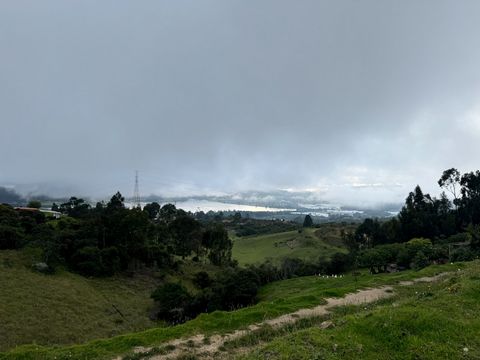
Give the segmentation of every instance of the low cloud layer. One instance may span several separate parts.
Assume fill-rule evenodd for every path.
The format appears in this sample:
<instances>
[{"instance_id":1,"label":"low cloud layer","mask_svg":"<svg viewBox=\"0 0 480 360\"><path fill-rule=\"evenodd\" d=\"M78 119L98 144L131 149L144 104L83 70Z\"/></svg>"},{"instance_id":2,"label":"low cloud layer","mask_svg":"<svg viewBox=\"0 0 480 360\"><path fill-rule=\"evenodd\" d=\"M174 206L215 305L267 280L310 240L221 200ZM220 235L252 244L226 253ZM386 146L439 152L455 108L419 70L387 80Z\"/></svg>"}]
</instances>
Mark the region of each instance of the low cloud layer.
<instances>
[{"instance_id":1,"label":"low cloud layer","mask_svg":"<svg viewBox=\"0 0 480 360\"><path fill-rule=\"evenodd\" d=\"M437 194L436 181L444 169L454 166L465 172L478 168L480 129L480 4L476 1L297 1L268 0L252 3L241 1L35 1L6 1L0 4L0 185L36 185L39 191L75 192L100 197L119 189L129 195L133 190L134 171L139 169L142 193L173 195L234 193L249 190L269 191L288 188L293 191L312 190L326 200L348 203L381 203L401 201L416 183Z\"/></svg>"}]
</instances>

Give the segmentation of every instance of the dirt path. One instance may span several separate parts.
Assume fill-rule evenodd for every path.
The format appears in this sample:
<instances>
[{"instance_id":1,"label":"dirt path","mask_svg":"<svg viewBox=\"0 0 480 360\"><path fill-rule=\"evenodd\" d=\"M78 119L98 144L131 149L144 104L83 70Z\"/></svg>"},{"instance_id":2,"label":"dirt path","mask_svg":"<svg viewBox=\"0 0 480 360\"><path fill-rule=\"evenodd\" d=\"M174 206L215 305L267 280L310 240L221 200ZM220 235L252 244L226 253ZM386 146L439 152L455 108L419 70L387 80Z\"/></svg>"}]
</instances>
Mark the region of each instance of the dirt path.
<instances>
[{"instance_id":1,"label":"dirt path","mask_svg":"<svg viewBox=\"0 0 480 360\"><path fill-rule=\"evenodd\" d=\"M151 360L161 360L176 359L179 355L192 352L205 358L215 358L215 354L225 342L234 340L242 337L266 325L278 328L296 322L298 319L316 317L328 314L333 307L352 305L359 305L371 303L393 296L394 294L392 286L382 286L382 287L360 290L354 293L350 293L341 298L329 298L325 299L326 303L312 308L303 309L255 324L249 326L243 330L237 330L231 333L224 335L215 335L207 337L201 334L182 339L176 339L162 345L165 346L170 345L174 347L172 351L164 355L155 355L147 358ZM423 277L412 280L399 282L399 286L408 286L420 282L432 282L437 280L446 275L448 273L442 273L432 277ZM133 350L137 353L146 353L152 349L140 347Z\"/></svg>"}]
</instances>

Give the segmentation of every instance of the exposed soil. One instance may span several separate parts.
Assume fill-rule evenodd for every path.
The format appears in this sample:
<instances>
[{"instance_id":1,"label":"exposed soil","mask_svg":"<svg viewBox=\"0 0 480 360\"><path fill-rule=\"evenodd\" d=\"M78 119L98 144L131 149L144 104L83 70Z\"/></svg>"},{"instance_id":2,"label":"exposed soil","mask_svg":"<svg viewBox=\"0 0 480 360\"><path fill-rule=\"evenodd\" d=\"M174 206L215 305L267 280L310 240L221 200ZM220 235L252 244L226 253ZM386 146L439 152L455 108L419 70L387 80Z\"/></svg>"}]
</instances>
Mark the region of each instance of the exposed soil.
<instances>
[{"instance_id":1,"label":"exposed soil","mask_svg":"<svg viewBox=\"0 0 480 360\"><path fill-rule=\"evenodd\" d=\"M354 293L350 293L341 298L329 298L325 299L326 303L312 308L301 309L293 313L287 314L255 324L253 324L242 330L237 330L231 333L223 335L215 335L207 337L201 334L182 339L176 339L163 344L163 346L170 345L175 347L172 351L164 355L155 355L151 357L145 357L151 360L163 360L174 359L182 354L189 353L194 353L198 356L207 359L212 359L219 358L214 354L218 352L225 342L234 340L242 337L266 325L273 327L281 327L295 322L303 318L309 318L327 315L333 307L352 305L359 305L371 303L393 296L394 294L392 286L382 286L382 287L360 290ZM403 281L398 284L401 286L409 286L419 282L434 282L447 274L445 272L435 276L418 278L410 281ZM151 348L139 347L134 350L137 353L145 353L151 350Z\"/></svg>"}]
</instances>

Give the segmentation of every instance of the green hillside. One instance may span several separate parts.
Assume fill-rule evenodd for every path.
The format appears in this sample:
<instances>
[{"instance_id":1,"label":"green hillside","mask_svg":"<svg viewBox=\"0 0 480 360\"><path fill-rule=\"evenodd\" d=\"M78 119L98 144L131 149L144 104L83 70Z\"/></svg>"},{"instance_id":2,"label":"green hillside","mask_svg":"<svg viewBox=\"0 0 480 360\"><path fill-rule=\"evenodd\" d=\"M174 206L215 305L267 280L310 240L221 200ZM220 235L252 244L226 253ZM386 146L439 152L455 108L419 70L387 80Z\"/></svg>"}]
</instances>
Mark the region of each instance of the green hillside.
<instances>
[{"instance_id":1,"label":"green hillside","mask_svg":"<svg viewBox=\"0 0 480 360\"><path fill-rule=\"evenodd\" d=\"M305 308L310 308L322 303L324 298L334 296L342 296L360 288L373 287L385 284L395 284L400 281L447 271L456 271L459 265L452 265L448 264L441 266L431 266L419 272L409 271L393 274L372 275L364 273L358 276L347 275L342 278L330 278L326 279L316 276L293 279L273 283L263 288L260 294L260 302L256 305L231 312L219 311L209 314L204 314L184 324L170 327L157 328L144 331L91 342L81 345L59 348L47 348L36 346L21 347L4 355L3 358L22 359L65 359L70 358L87 359L102 359L111 358L115 355L129 352L136 346L164 345L167 341L200 333L209 336L216 334L224 334L267 319L273 318ZM473 278L480 276L480 271L478 262L467 265L465 273L470 272ZM446 285L442 283L440 290L431 299L449 294ZM413 295L409 290L400 288L399 293L407 299ZM357 309L359 318L365 317L364 308ZM417 291L422 286L426 288L431 285L415 285ZM235 347L229 354L228 359L235 354ZM450 297L444 301L453 301ZM263 351L253 348L249 350Z\"/></svg>"},{"instance_id":2,"label":"green hillside","mask_svg":"<svg viewBox=\"0 0 480 360\"><path fill-rule=\"evenodd\" d=\"M480 281L480 262L468 264L466 269L436 282L396 288L397 296L383 301L378 306L337 308L330 318L331 324L328 329L322 329L319 325L324 319L281 330L263 329L259 334L248 336L229 347L249 346L249 354L234 357L241 360L271 359L394 359L480 359L480 353Z\"/></svg>"},{"instance_id":3,"label":"green hillside","mask_svg":"<svg viewBox=\"0 0 480 360\"><path fill-rule=\"evenodd\" d=\"M3 250L0 253L0 343L0 350L4 350L23 344L35 342L39 344L67 344L83 342L97 338L108 337L127 332L142 330L157 325L148 318L148 311L152 303L149 295L158 281L149 276L119 277L89 279L63 270L53 275L46 275L32 271L30 267L35 256L26 252Z\"/></svg>"},{"instance_id":4,"label":"green hillside","mask_svg":"<svg viewBox=\"0 0 480 360\"><path fill-rule=\"evenodd\" d=\"M291 231L265 235L242 237L234 237L233 256L241 265L248 264L255 264L270 260L275 263L279 263L284 257L293 257L311 261L315 261L321 258L328 259L334 252L344 252L340 234L341 228L351 229L353 225L326 224L318 228L307 228L300 231Z\"/></svg>"},{"instance_id":5,"label":"green hillside","mask_svg":"<svg viewBox=\"0 0 480 360\"><path fill-rule=\"evenodd\" d=\"M176 272L171 271L167 274L149 271L138 271L132 276L119 275L105 278L89 278L60 269L55 274L47 275L33 271L31 265L38 260L38 252L34 249L28 248L21 250L0 250L0 351L8 350L20 345L35 343L39 345L65 345L82 343L93 339L106 338L122 334L163 326L162 322L150 320L149 313L153 305L150 295L159 284L170 281L180 282L193 293L197 291L192 282L195 272L205 271L212 275L219 269L215 266L185 261Z\"/></svg>"}]
</instances>

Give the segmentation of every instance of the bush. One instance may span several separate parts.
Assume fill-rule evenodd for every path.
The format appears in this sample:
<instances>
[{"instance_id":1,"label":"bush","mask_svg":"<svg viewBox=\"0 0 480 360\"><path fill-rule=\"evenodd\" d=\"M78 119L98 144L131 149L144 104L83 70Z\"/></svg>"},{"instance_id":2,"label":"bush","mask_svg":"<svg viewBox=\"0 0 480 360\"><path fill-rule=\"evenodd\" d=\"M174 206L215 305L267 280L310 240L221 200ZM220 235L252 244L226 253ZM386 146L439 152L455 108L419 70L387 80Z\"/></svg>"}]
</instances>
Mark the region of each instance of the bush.
<instances>
[{"instance_id":1,"label":"bush","mask_svg":"<svg viewBox=\"0 0 480 360\"><path fill-rule=\"evenodd\" d=\"M443 243L466 243L470 242L471 238L470 234L466 232L462 232L464 233L460 233L450 236L444 240L440 241Z\"/></svg>"},{"instance_id":2,"label":"bush","mask_svg":"<svg viewBox=\"0 0 480 360\"><path fill-rule=\"evenodd\" d=\"M42 205L40 201L36 200L30 200L27 205L27 207L32 208L40 209Z\"/></svg>"},{"instance_id":3,"label":"bush","mask_svg":"<svg viewBox=\"0 0 480 360\"><path fill-rule=\"evenodd\" d=\"M195 273L193 281L194 285L200 289L204 289L212 285L212 280L207 272L203 271L202 271Z\"/></svg>"},{"instance_id":4,"label":"bush","mask_svg":"<svg viewBox=\"0 0 480 360\"><path fill-rule=\"evenodd\" d=\"M454 262L463 261L470 261L475 259L478 255L475 251L468 247L460 247L462 248L458 248L451 252L450 259L450 261Z\"/></svg>"},{"instance_id":5,"label":"bush","mask_svg":"<svg viewBox=\"0 0 480 360\"><path fill-rule=\"evenodd\" d=\"M255 301L258 290L260 286L260 279L256 273L249 269L231 269L222 273L218 278L214 285L213 290L216 296L215 302L216 302L215 306L222 309L230 310L253 304Z\"/></svg>"},{"instance_id":6,"label":"bush","mask_svg":"<svg viewBox=\"0 0 480 360\"><path fill-rule=\"evenodd\" d=\"M433 247L432 243L430 239L420 238L414 238L412 239L406 243L406 247L410 254L412 258L420 251L427 257L430 257L433 251Z\"/></svg>"},{"instance_id":7,"label":"bush","mask_svg":"<svg viewBox=\"0 0 480 360\"><path fill-rule=\"evenodd\" d=\"M397 264L403 267L408 268L410 267L411 259L412 259L408 250L404 247L398 252L396 260L397 262Z\"/></svg>"},{"instance_id":8,"label":"bush","mask_svg":"<svg viewBox=\"0 0 480 360\"><path fill-rule=\"evenodd\" d=\"M257 274L261 285L264 285L271 282L282 279L282 277L279 269L268 260L260 265L249 265L249 269Z\"/></svg>"},{"instance_id":9,"label":"bush","mask_svg":"<svg viewBox=\"0 0 480 360\"><path fill-rule=\"evenodd\" d=\"M428 266L429 265L429 261L425 254L421 251L419 251L415 256L413 259L412 264L413 269L418 270L419 270Z\"/></svg>"},{"instance_id":10,"label":"bush","mask_svg":"<svg viewBox=\"0 0 480 360\"><path fill-rule=\"evenodd\" d=\"M104 274L104 268L102 264L101 253L99 249L95 246L85 246L75 252L72 258L72 265L75 270L84 275L91 276L96 276Z\"/></svg>"},{"instance_id":11,"label":"bush","mask_svg":"<svg viewBox=\"0 0 480 360\"><path fill-rule=\"evenodd\" d=\"M19 228L7 225L0 225L0 250L9 249L15 249L19 248L23 244L24 238L22 230Z\"/></svg>"},{"instance_id":12,"label":"bush","mask_svg":"<svg viewBox=\"0 0 480 360\"><path fill-rule=\"evenodd\" d=\"M436 245L438 246L434 246L430 258L433 261L441 261L445 262L448 261L449 258L448 253L448 246L443 245Z\"/></svg>"},{"instance_id":13,"label":"bush","mask_svg":"<svg viewBox=\"0 0 480 360\"><path fill-rule=\"evenodd\" d=\"M333 274L338 274L344 272L348 270L352 263L350 256L346 254L342 253L334 253L327 268L327 272Z\"/></svg>"},{"instance_id":14,"label":"bush","mask_svg":"<svg viewBox=\"0 0 480 360\"><path fill-rule=\"evenodd\" d=\"M151 295L151 298L156 302L157 317L164 320L174 323L182 322L186 320L189 314L189 308L191 305L193 299L184 286L178 283L166 283L155 290Z\"/></svg>"}]
</instances>

